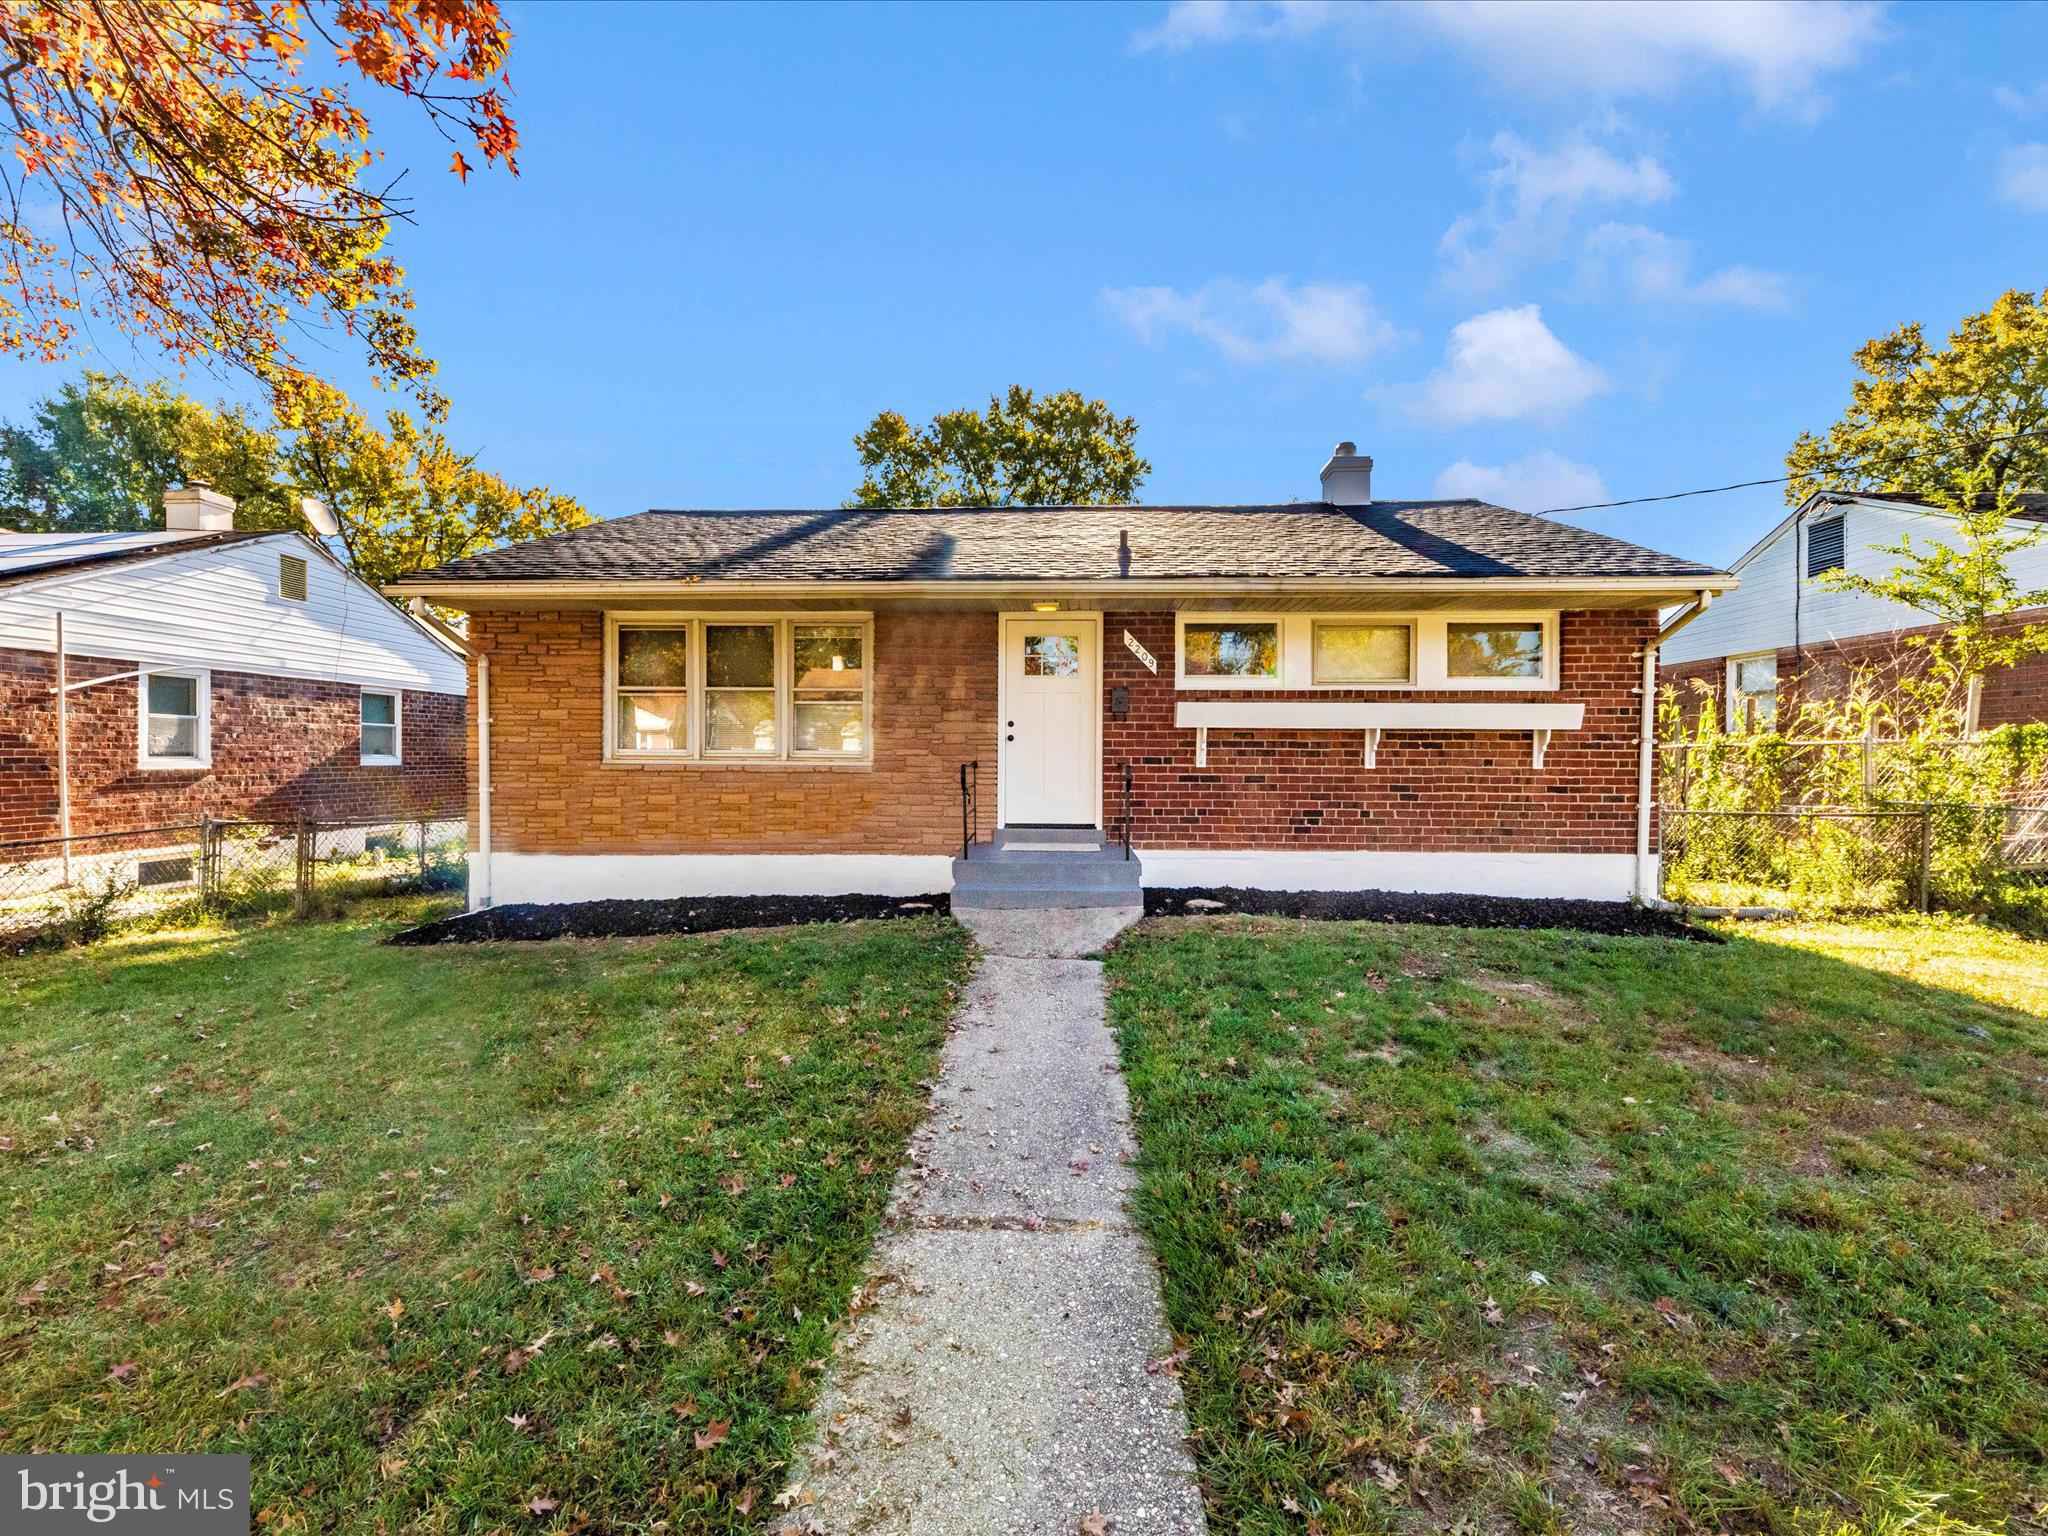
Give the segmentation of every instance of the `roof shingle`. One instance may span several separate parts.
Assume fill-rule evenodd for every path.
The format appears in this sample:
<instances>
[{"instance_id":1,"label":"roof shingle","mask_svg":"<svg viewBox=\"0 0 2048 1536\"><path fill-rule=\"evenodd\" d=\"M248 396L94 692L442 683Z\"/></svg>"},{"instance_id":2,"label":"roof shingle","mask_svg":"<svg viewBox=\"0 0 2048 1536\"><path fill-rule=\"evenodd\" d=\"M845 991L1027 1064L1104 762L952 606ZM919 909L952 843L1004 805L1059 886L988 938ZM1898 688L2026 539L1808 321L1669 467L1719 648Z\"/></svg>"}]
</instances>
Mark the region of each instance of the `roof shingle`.
<instances>
[{"instance_id":1,"label":"roof shingle","mask_svg":"<svg viewBox=\"0 0 2048 1536\"><path fill-rule=\"evenodd\" d=\"M1248 579L1699 577L1718 575L1715 569L1571 526L1471 500L1337 505L1028 507L783 511L650 511L453 561L405 579L412 582L637 581L1068 581Z\"/></svg>"}]
</instances>

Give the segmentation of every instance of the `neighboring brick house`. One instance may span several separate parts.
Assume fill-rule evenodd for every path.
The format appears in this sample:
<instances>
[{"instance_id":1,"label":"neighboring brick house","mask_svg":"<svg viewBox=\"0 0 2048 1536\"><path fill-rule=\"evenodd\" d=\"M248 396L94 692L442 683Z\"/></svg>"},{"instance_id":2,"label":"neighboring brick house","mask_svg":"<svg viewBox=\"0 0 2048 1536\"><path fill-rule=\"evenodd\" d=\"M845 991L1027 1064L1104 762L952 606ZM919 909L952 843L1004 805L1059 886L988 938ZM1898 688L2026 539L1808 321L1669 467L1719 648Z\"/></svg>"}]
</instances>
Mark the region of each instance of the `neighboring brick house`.
<instances>
[{"instance_id":1,"label":"neighboring brick house","mask_svg":"<svg viewBox=\"0 0 2048 1536\"><path fill-rule=\"evenodd\" d=\"M197 486L168 493L164 532L0 535L0 842L92 834L192 823L203 817L343 820L457 815L466 795L462 737L465 664L456 646L355 577L314 540L296 533L235 531L230 499Z\"/></svg>"},{"instance_id":2,"label":"neighboring brick house","mask_svg":"<svg viewBox=\"0 0 2048 1536\"><path fill-rule=\"evenodd\" d=\"M1887 575L1899 562L1887 549L1909 536L1919 546L1950 539L1954 519L1927 498L1900 493L1866 494L1827 491L1810 497L1732 565L1743 585L1674 635L1664 647L1662 681L1676 686L1689 723L1709 700L1729 729L1771 723L1800 697L1840 697L1858 675L1883 684L1925 664L1925 652L1907 640L1940 631L1924 612L1858 592L1832 590L1820 578L1837 567L1873 577ZM1980 707L1980 726L2048 721L2048 654L1987 676ZM2018 552L2009 563L2022 590L2048 590L2048 538ZM2029 493L2016 498L2013 529L2022 534L2038 533L2048 518L2048 494ZM2048 607L2014 615L2013 623L2048 623Z\"/></svg>"},{"instance_id":3,"label":"neighboring brick house","mask_svg":"<svg viewBox=\"0 0 2048 1536\"><path fill-rule=\"evenodd\" d=\"M1322 501L1253 507L1099 507L643 513L416 573L389 589L466 611L472 652L472 900L477 903L632 896L953 891L955 904L1031 905L1098 883L1426 890L1620 898L1656 890L1645 699L1663 607L1733 586L1724 572L1476 501L1372 501L1369 460L1344 443L1324 469Z\"/></svg>"}]
</instances>

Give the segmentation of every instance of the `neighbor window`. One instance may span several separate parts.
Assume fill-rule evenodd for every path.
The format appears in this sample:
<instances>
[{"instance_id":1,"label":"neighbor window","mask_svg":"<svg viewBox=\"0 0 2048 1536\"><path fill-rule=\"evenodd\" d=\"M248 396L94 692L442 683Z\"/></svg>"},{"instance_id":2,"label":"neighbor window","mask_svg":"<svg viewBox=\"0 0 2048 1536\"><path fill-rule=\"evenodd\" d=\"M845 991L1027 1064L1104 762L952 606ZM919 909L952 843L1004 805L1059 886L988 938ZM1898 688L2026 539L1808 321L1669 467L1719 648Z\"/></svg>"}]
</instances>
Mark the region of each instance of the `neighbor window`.
<instances>
[{"instance_id":1,"label":"neighbor window","mask_svg":"<svg viewBox=\"0 0 2048 1536\"><path fill-rule=\"evenodd\" d=\"M689 671L690 631L688 627L622 628L616 631L615 752L624 755L643 753L673 754L689 751Z\"/></svg>"},{"instance_id":2,"label":"neighbor window","mask_svg":"<svg viewBox=\"0 0 2048 1536\"><path fill-rule=\"evenodd\" d=\"M746 619L682 620L658 625L619 621L613 631L610 755L618 758L865 759L869 753L870 628L865 620Z\"/></svg>"},{"instance_id":3,"label":"neighbor window","mask_svg":"<svg viewBox=\"0 0 2048 1536\"><path fill-rule=\"evenodd\" d=\"M140 678L143 716L140 760L144 766L183 768L208 766L208 681L205 673L144 672Z\"/></svg>"},{"instance_id":4,"label":"neighbor window","mask_svg":"<svg viewBox=\"0 0 2048 1536\"><path fill-rule=\"evenodd\" d=\"M1204 622L1185 623L1182 635L1182 675L1189 677L1223 677L1276 681L1280 678L1280 625L1276 622Z\"/></svg>"},{"instance_id":5,"label":"neighbor window","mask_svg":"<svg viewBox=\"0 0 2048 1536\"><path fill-rule=\"evenodd\" d=\"M1733 658L1729 662L1729 726L1731 730L1742 731L1767 729L1774 723L1777 699L1777 659L1775 653Z\"/></svg>"},{"instance_id":6,"label":"neighbor window","mask_svg":"<svg viewBox=\"0 0 2048 1536\"><path fill-rule=\"evenodd\" d=\"M308 569L305 559L289 555L279 555L279 595L284 600L306 602L308 597Z\"/></svg>"},{"instance_id":7,"label":"neighbor window","mask_svg":"<svg viewBox=\"0 0 2048 1536\"><path fill-rule=\"evenodd\" d=\"M1539 621L1502 623L1484 622L1450 622L1446 627L1446 675L1453 680L1540 680L1545 674L1545 625Z\"/></svg>"},{"instance_id":8,"label":"neighbor window","mask_svg":"<svg viewBox=\"0 0 2048 1536\"><path fill-rule=\"evenodd\" d=\"M401 761L400 728L400 695L394 691L366 690L360 693L360 759L363 764L395 764Z\"/></svg>"},{"instance_id":9,"label":"neighbor window","mask_svg":"<svg viewBox=\"0 0 2048 1536\"><path fill-rule=\"evenodd\" d=\"M1318 622L1313 629L1313 681L1319 684L1375 684L1411 682L1413 674L1413 631L1407 623Z\"/></svg>"}]
</instances>

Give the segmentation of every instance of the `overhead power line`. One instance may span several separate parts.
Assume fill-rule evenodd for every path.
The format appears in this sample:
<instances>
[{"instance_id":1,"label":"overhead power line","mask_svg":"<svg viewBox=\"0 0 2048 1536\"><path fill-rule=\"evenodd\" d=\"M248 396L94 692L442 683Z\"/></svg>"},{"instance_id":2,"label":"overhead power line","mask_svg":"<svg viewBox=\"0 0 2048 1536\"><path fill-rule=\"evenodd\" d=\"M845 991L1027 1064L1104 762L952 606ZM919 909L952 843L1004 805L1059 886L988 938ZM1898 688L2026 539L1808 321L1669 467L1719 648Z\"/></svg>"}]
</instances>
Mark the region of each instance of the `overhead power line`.
<instances>
[{"instance_id":1,"label":"overhead power line","mask_svg":"<svg viewBox=\"0 0 2048 1536\"><path fill-rule=\"evenodd\" d=\"M1534 514L1538 516L1626 507L1784 484L1794 478L1788 474L1773 477L1708 487L1594 503L1548 508ZM2048 437L2048 430L2027 430L1980 440L1985 444ZM1904 457L1906 462L1936 456L1937 450L1930 449ZM1825 468L1837 472L1849 466L1837 464Z\"/></svg>"}]
</instances>

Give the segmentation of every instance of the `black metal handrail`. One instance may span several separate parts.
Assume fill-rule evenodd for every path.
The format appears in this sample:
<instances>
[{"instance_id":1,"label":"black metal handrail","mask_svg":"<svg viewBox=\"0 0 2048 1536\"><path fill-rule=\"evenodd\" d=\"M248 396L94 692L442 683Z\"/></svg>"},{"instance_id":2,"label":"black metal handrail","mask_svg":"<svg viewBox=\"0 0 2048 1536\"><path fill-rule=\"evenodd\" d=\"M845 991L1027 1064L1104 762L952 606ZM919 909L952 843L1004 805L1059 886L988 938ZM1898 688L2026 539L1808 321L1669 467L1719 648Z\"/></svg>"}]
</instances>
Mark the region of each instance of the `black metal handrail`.
<instances>
[{"instance_id":1,"label":"black metal handrail","mask_svg":"<svg viewBox=\"0 0 2048 1536\"><path fill-rule=\"evenodd\" d=\"M978 760L960 763L959 774L961 805L962 859L968 858L973 840L973 832L978 820Z\"/></svg>"},{"instance_id":2,"label":"black metal handrail","mask_svg":"<svg viewBox=\"0 0 2048 1536\"><path fill-rule=\"evenodd\" d=\"M1132 858L1131 839L1133 808L1133 771L1130 763L1126 762L1121 765L1122 804L1120 821L1121 841L1124 859L1128 862Z\"/></svg>"}]
</instances>

